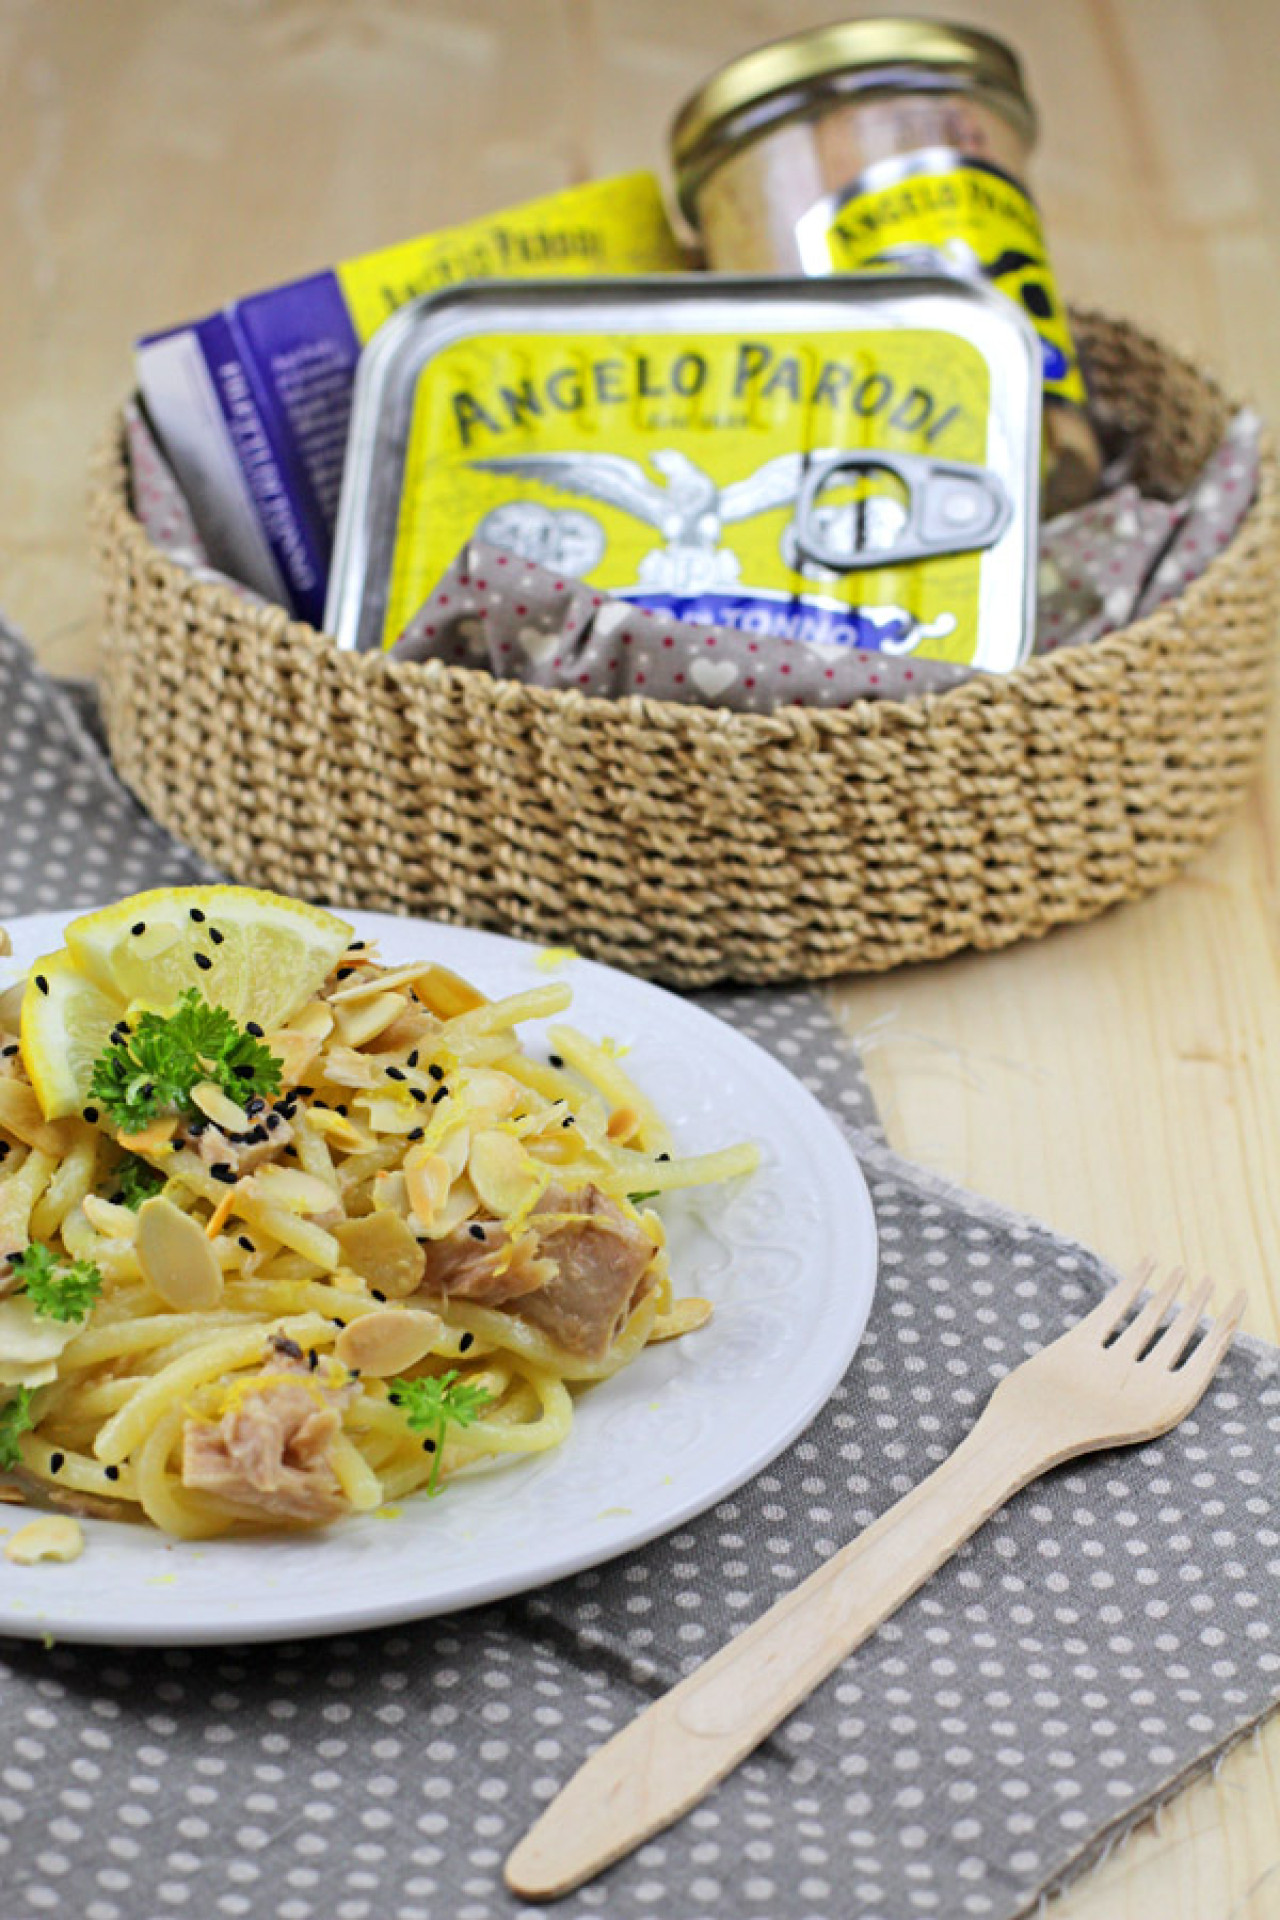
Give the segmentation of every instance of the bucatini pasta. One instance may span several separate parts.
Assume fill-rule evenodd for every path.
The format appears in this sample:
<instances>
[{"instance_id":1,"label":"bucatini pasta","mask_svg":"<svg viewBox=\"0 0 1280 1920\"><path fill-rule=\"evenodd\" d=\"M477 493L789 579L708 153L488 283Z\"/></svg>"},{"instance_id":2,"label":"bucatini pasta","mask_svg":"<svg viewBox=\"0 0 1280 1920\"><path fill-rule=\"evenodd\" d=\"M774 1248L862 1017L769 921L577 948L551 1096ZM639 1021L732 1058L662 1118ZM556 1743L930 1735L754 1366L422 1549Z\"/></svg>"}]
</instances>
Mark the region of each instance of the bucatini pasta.
<instances>
[{"instance_id":1,"label":"bucatini pasta","mask_svg":"<svg viewBox=\"0 0 1280 1920\"><path fill-rule=\"evenodd\" d=\"M182 1002L207 1078L161 1103L137 1036L162 1034L163 1011L131 1011L110 1034L110 1074L95 1069L94 1087L116 1089L119 1105L92 1093L80 1112L49 1120L37 1103L16 1038L0 1030L0 1458L27 1496L118 1519L142 1519L188 1540L234 1529L314 1526L428 1489L476 1458L547 1451L570 1433L575 1393L632 1362L647 1344L693 1331L711 1312L705 1301L675 1299L657 1195L750 1172L754 1148L676 1158L661 1116L609 1046L553 1026L549 1060L526 1054L513 1031L519 1021L562 1016L572 996L559 980L496 1001L434 962L384 967L371 947L355 940L307 1001L276 1028L221 1026L216 1062L196 994Z\"/></svg>"}]
</instances>

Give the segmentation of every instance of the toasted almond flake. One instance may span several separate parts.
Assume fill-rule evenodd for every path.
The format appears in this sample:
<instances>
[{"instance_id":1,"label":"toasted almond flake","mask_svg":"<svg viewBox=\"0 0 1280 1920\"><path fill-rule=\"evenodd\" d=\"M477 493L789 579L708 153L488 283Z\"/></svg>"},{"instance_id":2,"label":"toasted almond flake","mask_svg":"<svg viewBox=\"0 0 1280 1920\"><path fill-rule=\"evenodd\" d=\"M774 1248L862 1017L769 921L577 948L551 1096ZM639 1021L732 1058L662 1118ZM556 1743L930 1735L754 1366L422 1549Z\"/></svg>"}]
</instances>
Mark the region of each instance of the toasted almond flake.
<instances>
[{"instance_id":1,"label":"toasted almond flake","mask_svg":"<svg viewBox=\"0 0 1280 1920\"><path fill-rule=\"evenodd\" d=\"M492 1129L477 1133L472 1140L468 1161L468 1173L479 1199L497 1218L504 1219L520 1210L538 1183L538 1171L532 1166L519 1141L510 1134Z\"/></svg>"},{"instance_id":2,"label":"toasted almond flake","mask_svg":"<svg viewBox=\"0 0 1280 1920\"><path fill-rule=\"evenodd\" d=\"M446 968L436 965L421 970L416 976L413 989L416 996L429 1010L446 1021L485 1005L486 997L459 975Z\"/></svg>"},{"instance_id":3,"label":"toasted almond flake","mask_svg":"<svg viewBox=\"0 0 1280 1920\"><path fill-rule=\"evenodd\" d=\"M136 1244L138 1259L146 1280L167 1304L179 1312L207 1311L219 1305L223 1292L223 1274L204 1232L196 1220L159 1195L144 1202L139 1211Z\"/></svg>"},{"instance_id":4,"label":"toasted almond flake","mask_svg":"<svg viewBox=\"0 0 1280 1920\"><path fill-rule=\"evenodd\" d=\"M318 1135L327 1140L332 1147L341 1152L366 1152L375 1148L376 1142L372 1134L359 1127L346 1116L338 1113L332 1109L312 1106L306 1109L303 1116L306 1126Z\"/></svg>"},{"instance_id":5,"label":"toasted almond flake","mask_svg":"<svg viewBox=\"0 0 1280 1920\"><path fill-rule=\"evenodd\" d=\"M132 1241L136 1235L137 1227L137 1217L133 1210L117 1203L113 1203L94 1193L87 1193L81 1202L83 1213L95 1231L109 1238L122 1241Z\"/></svg>"},{"instance_id":6,"label":"toasted almond flake","mask_svg":"<svg viewBox=\"0 0 1280 1920\"><path fill-rule=\"evenodd\" d=\"M71 1150L77 1125L70 1121L50 1122L45 1119L34 1089L25 1082L10 1078L0 1080L0 1127L25 1144L41 1152L61 1159Z\"/></svg>"},{"instance_id":7,"label":"toasted almond flake","mask_svg":"<svg viewBox=\"0 0 1280 1920\"><path fill-rule=\"evenodd\" d=\"M448 1167L452 1178L457 1179L465 1171L470 1152L471 1130L464 1126L456 1126L449 1129L435 1144L435 1148Z\"/></svg>"},{"instance_id":8,"label":"toasted almond flake","mask_svg":"<svg viewBox=\"0 0 1280 1920\"><path fill-rule=\"evenodd\" d=\"M20 1488L6 1484L0 1484L0 1505L22 1506L27 1504L26 1496Z\"/></svg>"},{"instance_id":9,"label":"toasted almond flake","mask_svg":"<svg viewBox=\"0 0 1280 1920\"><path fill-rule=\"evenodd\" d=\"M335 1007L367 998L371 995L384 993L402 986L414 986L422 977L438 970L431 962L423 962L371 974L369 978L339 988L329 996L330 1004Z\"/></svg>"},{"instance_id":10,"label":"toasted almond flake","mask_svg":"<svg viewBox=\"0 0 1280 1920\"><path fill-rule=\"evenodd\" d=\"M404 1172L400 1170L381 1171L374 1176L372 1191L375 1210L388 1210L402 1217L406 1216L409 1210Z\"/></svg>"},{"instance_id":11,"label":"toasted almond flake","mask_svg":"<svg viewBox=\"0 0 1280 1920\"><path fill-rule=\"evenodd\" d=\"M434 1241L445 1238L463 1224L477 1211L478 1203L476 1192L469 1179L465 1176L452 1182L447 1200L432 1223L424 1227L424 1238Z\"/></svg>"},{"instance_id":12,"label":"toasted almond flake","mask_svg":"<svg viewBox=\"0 0 1280 1920\"><path fill-rule=\"evenodd\" d=\"M177 1127L177 1116L170 1115L159 1117L142 1130L132 1134L122 1133L117 1135L118 1145L135 1154L142 1155L160 1152L170 1144Z\"/></svg>"},{"instance_id":13,"label":"toasted almond flake","mask_svg":"<svg viewBox=\"0 0 1280 1920\"><path fill-rule=\"evenodd\" d=\"M245 1110L229 1098L215 1082L207 1081L197 1084L192 1090L192 1100L202 1113L216 1126L229 1135L249 1132L251 1123Z\"/></svg>"},{"instance_id":14,"label":"toasted almond flake","mask_svg":"<svg viewBox=\"0 0 1280 1920\"><path fill-rule=\"evenodd\" d=\"M326 1001L316 998L292 1018L289 1024L289 1031L302 1034L309 1038L322 1041L333 1031L334 1023L333 1010Z\"/></svg>"},{"instance_id":15,"label":"toasted almond flake","mask_svg":"<svg viewBox=\"0 0 1280 1920\"><path fill-rule=\"evenodd\" d=\"M245 1181L241 1183L244 1193L269 1204L303 1215L328 1213L335 1205L335 1191L319 1177L294 1168L268 1164L261 1167Z\"/></svg>"},{"instance_id":16,"label":"toasted almond flake","mask_svg":"<svg viewBox=\"0 0 1280 1920\"><path fill-rule=\"evenodd\" d=\"M635 1134L641 1123L640 1117L633 1108L623 1106L618 1108L610 1115L606 1129L608 1138L620 1144L625 1144Z\"/></svg>"},{"instance_id":17,"label":"toasted almond flake","mask_svg":"<svg viewBox=\"0 0 1280 1920\"><path fill-rule=\"evenodd\" d=\"M83 1551L85 1542L83 1531L78 1521L66 1515L44 1515L23 1527L5 1543L4 1551L6 1559L17 1565L32 1565L44 1560L67 1562L77 1559Z\"/></svg>"},{"instance_id":18,"label":"toasted almond flake","mask_svg":"<svg viewBox=\"0 0 1280 1920\"><path fill-rule=\"evenodd\" d=\"M369 1057L349 1048L334 1046L327 1053L325 1063L326 1080L335 1085L370 1091L381 1084L383 1070Z\"/></svg>"},{"instance_id":19,"label":"toasted almond flake","mask_svg":"<svg viewBox=\"0 0 1280 1920\"><path fill-rule=\"evenodd\" d=\"M320 1037L283 1027L266 1034L263 1043L272 1055L280 1061L283 1081L286 1086L294 1086L301 1082L320 1049Z\"/></svg>"},{"instance_id":20,"label":"toasted almond flake","mask_svg":"<svg viewBox=\"0 0 1280 1920\"><path fill-rule=\"evenodd\" d=\"M345 1261L369 1287L391 1298L403 1298L416 1291L422 1280L424 1261L422 1249L406 1222L397 1212L381 1209L367 1216L338 1223L331 1229Z\"/></svg>"},{"instance_id":21,"label":"toasted almond flake","mask_svg":"<svg viewBox=\"0 0 1280 1920\"><path fill-rule=\"evenodd\" d=\"M389 1028L407 1008L407 1002L401 994L385 993L363 998L353 1004L341 1004L336 1009L335 1033L338 1043L354 1048L360 1048Z\"/></svg>"},{"instance_id":22,"label":"toasted almond flake","mask_svg":"<svg viewBox=\"0 0 1280 1920\"><path fill-rule=\"evenodd\" d=\"M700 1328L711 1319L713 1310L710 1302L697 1296L675 1301L669 1313L656 1319L648 1337L650 1344L676 1338Z\"/></svg>"},{"instance_id":23,"label":"toasted almond flake","mask_svg":"<svg viewBox=\"0 0 1280 1920\"><path fill-rule=\"evenodd\" d=\"M364 1314L349 1323L337 1337L333 1352L339 1361L363 1374L378 1378L390 1377L415 1364L429 1353L444 1330L443 1320L434 1312L411 1309L390 1309Z\"/></svg>"},{"instance_id":24,"label":"toasted almond flake","mask_svg":"<svg viewBox=\"0 0 1280 1920\"><path fill-rule=\"evenodd\" d=\"M13 951L11 937L6 928L0 927L0 956L7 957L11 956Z\"/></svg>"},{"instance_id":25,"label":"toasted almond flake","mask_svg":"<svg viewBox=\"0 0 1280 1920\"><path fill-rule=\"evenodd\" d=\"M411 1150L404 1163L405 1187L411 1210L423 1227L431 1225L447 1199L453 1176L448 1162L441 1155L418 1147Z\"/></svg>"},{"instance_id":26,"label":"toasted almond flake","mask_svg":"<svg viewBox=\"0 0 1280 1920\"><path fill-rule=\"evenodd\" d=\"M487 1118L495 1121L507 1118L527 1095L522 1087L507 1074L492 1068L476 1068L467 1077L463 1091L465 1107L478 1121Z\"/></svg>"}]
</instances>

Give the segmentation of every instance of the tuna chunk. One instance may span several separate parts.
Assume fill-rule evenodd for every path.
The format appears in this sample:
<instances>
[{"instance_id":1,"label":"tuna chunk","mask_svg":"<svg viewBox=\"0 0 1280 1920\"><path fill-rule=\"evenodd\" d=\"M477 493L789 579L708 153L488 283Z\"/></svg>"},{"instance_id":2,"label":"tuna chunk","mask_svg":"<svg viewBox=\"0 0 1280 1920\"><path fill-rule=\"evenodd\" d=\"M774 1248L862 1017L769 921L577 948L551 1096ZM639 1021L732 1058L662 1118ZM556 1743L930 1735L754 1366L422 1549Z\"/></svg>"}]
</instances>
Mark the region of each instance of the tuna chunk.
<instances>
[{"instance_id":1,"label":"tuna chunk","mask_svg":"<svg viewBox=\"0 0 1280 1920\"><path fill-rule=\"evenodd\" d=\"M232 1137L207 1121L196 1134L183 1130L175 1137L177 1145L192 1148L207 1166L226 1165L238 1178L250 1173L263 1164L277 1159L293 1139L292 1127L283 1116L270 1111L263 1114L248 1135Z\"/></svg>"},{"instance_id":2,"label":"tuna chunk","mask_svg":"<svg viewBox=\"0 0 1280 1920\"><path fill-rule=\"evenodd\" d=\"M425 1290L501 1308L518 1302L518 1314L567 1351L585 1358L601 1359L643 1292L654 1249L647 1236L609 1198L591 1185L573 1192L552 1185L531 1214L528 1234L517 1241L503 1270L499 1260L510 1244L499 1223L462 1227L442 1241L426 1243Z\"/></svg>"},{"instance_id":3,"label":"tuna chunk","mask_svg":"<svg viewBox=\"0 0 1280 1920\"><path fill-rule=\"evenodd\" d=\"M319 1524L349 1510L329 1457L341 1425L340 1410L350 1390L322 1388L291 1341L278 1344L261 1377L265 1384L249 1392L217 1422L189 1420L184 1428L182 1475L183 1485L211 1493L246 1517Z\"/></svg>"}]
</instances>

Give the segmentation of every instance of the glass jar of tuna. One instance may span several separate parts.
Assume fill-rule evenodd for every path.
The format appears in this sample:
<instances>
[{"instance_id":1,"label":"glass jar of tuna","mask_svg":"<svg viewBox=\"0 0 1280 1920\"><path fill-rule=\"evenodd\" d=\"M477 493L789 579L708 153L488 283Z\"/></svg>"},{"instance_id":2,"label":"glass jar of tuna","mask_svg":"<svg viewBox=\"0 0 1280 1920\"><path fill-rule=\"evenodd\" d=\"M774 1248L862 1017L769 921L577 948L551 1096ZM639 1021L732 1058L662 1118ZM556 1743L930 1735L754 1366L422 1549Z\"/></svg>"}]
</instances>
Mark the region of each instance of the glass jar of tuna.
<instances>
[{"instance_id":1,"label":"glass jar of tuna","mask_svg":"<svg viewBox=\"0 0 1280 1920\"><path fill-rule=\"evenodd\" d=\"M700 237L712 271L815 275L882 270L945 272L984 277L1019 304L1040 336L1044 371L1044 502L1047 515L1081 504L1097 490L1102 461L1066 310L1057 291L1039 217L1025 182L1037 124L1018 60L1004 43L982 32L922 19L865 19L805 32L754 50L720 70L684 104L670 134L682 208Z\"/></svg>"}]
</instances>

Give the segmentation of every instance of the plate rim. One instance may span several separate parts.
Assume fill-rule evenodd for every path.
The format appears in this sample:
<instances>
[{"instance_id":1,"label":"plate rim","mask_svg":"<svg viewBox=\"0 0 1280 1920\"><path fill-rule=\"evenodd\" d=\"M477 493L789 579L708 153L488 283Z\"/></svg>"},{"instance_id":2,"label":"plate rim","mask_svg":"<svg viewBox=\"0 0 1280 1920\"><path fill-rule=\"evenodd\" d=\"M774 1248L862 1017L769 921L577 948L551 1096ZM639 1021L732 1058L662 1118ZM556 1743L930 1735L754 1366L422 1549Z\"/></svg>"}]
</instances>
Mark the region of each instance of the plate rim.
<instances>
[{"instance_id":1,"label":"plate rim","mask_svg":"<svg viewBox=\"0 0 1280 1920\"><path fill-rule=\"evenodd\" d=\"M759 1450L746 1452L740 1465L717 1479L713 1490L695 1490L649 1520L631 1523L616 1541L586 1538L552 1556L533 1579L527 1572L504 1573L500 1566L458 1583L443 1604L409 1605L403 1596L347 1604L320 1615L275 1619L200 1621L194 1628L175 1618L141 1625L129 1632L119 1622L103 1623L53 1612L48 1606L16 1615L0 1595L0 1637L36 1639L48 1636L74 1644L126 1647L191 1647L281 1643L367 1631L453 1616L494 1602L536 1593L564 1579L643 1549L715 1507L764 1471L811 1426L839 1384L861 1344L880 1278L879 1232L867 1179L854 1148L830 1111L784 1062L731 1022L646 978L574 953L572 970L584 969L607 985L614 981L726 1027L734 1043L763 1060L767 1072L781 1074L846 1160L851 1174L849 1200L859 1248L865 1245L869 1277L842 1339L831 1343L830 1356L791 1415ZM527 961L548 950L548 945L485 929L371 909L330 907L345 918L480 942L507 956ZM74 910L43 910L6 920L17 945L28 927L66 920ZM163 1545L179 1551L184 1543L164 1541Z\"/></svg>"}]
</instances>

